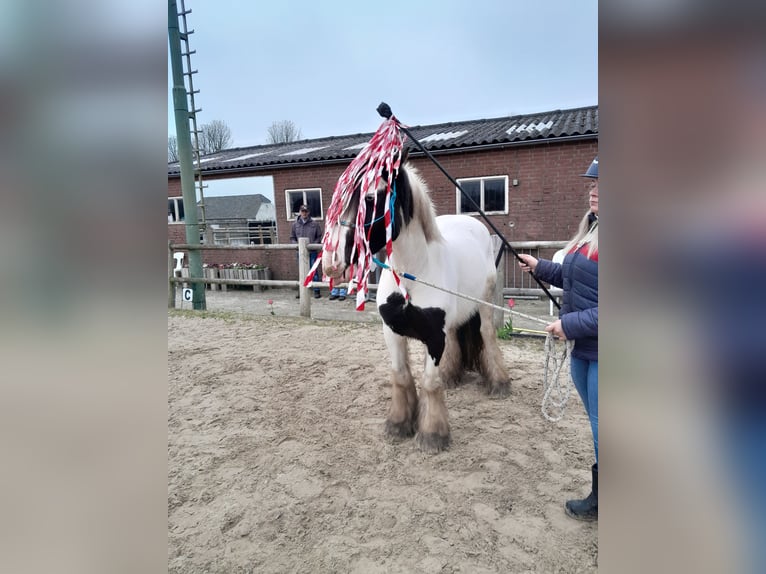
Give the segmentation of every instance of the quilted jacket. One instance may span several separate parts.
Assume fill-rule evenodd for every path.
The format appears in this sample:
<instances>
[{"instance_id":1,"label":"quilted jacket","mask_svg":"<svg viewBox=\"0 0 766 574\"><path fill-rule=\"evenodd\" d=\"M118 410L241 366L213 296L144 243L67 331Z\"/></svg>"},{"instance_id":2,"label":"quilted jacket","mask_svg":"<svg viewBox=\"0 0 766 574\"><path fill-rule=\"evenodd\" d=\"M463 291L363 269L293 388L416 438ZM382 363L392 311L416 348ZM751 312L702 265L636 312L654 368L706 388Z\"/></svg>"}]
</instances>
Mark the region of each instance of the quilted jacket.
<instances>
[{"instance_id":1,"label":"quilted jacket","mask_svg":"<svg viewBox=\"0 0 766 574\"><path fill-rule=\"evenodd\" d=\"M575 341L572 356L586 360L598 360L598 252L587 257L587 243L578 251L567 253L561 264L542 259L538 261L534 275L541 280L563 289L563 297L560 315L563 330L567 338Z\"/></svg>"},{"instance_id":2,"label":"quilted jacket","mask_svg":"<svg viewBox=\"0 0 766 574\"><path fill-rule=\"evenodd\" d=\"M304 222L299 215L296 219L291 228L290 241L292 243L298 243L298 239L302 237L308 238L308 243L321 243L322 239L322 232L320 224L312 218L310 217Z\"/></svg>"}]
</instances>

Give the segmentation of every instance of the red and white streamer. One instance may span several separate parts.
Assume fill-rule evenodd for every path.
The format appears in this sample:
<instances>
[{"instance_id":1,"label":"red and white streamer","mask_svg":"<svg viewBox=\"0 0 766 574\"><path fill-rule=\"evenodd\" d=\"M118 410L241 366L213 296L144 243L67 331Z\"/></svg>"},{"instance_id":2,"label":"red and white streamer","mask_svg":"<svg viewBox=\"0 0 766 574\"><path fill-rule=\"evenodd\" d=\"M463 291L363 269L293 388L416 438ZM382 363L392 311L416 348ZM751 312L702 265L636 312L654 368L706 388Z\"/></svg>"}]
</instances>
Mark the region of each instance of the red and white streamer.
<instances>
[{"instance_id":1,"label":"red and white streamer","mask_svg":"<svg viewBox=\"0 0 766 574\"><path fill-rule=\"evenodd\" d=\"M376 132L339 178L334 190L331 203L326 213L326 228L322 242L322 249L304 281L304 287L309 285L320 263L323 251L334 252L338 247L338 238L332 239L330 231L340 224L341 218L357 193L359 206L354 223L354 241L352 253L352 261L356 255L358 263L350 267L351 282L357 290L356 297L356 310L363 310L368 291L368 280L374 254L370 252L369 239L372 225L366 231L364 226L367 208L365 197L370 191L374 194L373 214L377 212L377 196L376 191L381 179L382 170L387 170L384 221L386 228L386 251L389 261L392 253L392 225L394 214L390 212L393 178L400 165L403 146L406 137L401 132L398 120L392 115L390 119L384 121ZM394 279L406 298L407 296L398 275L394 272ZM330 288L334 281L330 278Z\"/></svg>"}]
</instances>

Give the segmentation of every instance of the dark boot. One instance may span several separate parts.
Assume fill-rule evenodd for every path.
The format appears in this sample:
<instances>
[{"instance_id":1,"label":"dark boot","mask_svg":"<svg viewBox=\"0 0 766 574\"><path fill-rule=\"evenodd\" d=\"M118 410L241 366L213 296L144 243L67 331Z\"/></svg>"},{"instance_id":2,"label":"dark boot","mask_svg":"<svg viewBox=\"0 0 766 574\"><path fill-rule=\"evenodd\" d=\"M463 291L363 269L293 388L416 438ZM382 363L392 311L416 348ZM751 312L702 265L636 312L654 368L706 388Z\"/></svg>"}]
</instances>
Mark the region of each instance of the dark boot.
<instances>
[{"instance_id":1,"label":"dark boot","mask_svg":"<svg viewBox=\"0 0 766 574\"><path fill-rule=\"evenodd\" d=\"M579 520L588 521L598 521L598 464L592 465L592 491L585 499L579 500L570 500L565 503L565 512L571 517Z\"/></svg>"}]
</instances>

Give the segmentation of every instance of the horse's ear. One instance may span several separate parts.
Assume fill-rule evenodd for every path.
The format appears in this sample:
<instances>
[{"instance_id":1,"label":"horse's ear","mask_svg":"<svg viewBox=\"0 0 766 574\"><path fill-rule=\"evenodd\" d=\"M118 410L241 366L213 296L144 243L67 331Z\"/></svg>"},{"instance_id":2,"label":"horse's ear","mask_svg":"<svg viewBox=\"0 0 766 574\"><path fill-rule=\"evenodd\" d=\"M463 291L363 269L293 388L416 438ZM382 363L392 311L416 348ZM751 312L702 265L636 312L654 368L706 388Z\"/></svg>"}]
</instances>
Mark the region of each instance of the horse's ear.
<instances>
[{"instance_id":1,"label":"horse's ear","mask_svg":"<svg viewBox=\"0 0 766 574\"><path fill-rule=\"evenodd\" d=\"M409 154L409 147L404 147L402 150L401 156L400 165L404 165L407 162Z\"/></svg>"}]
</instances>

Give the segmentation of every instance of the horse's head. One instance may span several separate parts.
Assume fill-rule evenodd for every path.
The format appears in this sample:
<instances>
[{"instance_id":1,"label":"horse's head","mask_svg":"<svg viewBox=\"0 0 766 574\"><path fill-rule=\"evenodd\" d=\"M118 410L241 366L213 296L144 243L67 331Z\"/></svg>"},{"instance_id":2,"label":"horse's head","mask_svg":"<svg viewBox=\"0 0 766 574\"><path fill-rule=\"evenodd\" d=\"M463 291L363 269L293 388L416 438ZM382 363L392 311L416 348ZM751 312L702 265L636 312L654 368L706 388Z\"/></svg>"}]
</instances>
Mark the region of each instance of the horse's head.
<instances>
[{"instance_id":1,"label":"horse's head","mask_svg":"<svg viewBox=\"0 0 766 574\"><path fill-rule=\"evenodd\" d=\"M322 266L324 274L334 279L342 278L349 265L358 263L358 254L354 252L357 215L359 211L360 192L357 187L349 204L344 211L338 223L327 229L330 241L338 246L335 251L323 251ZM388 172L384 169L376 189L367 193L364 198L365 204L364 232L369 239L369 251L374 254L386 246L386 228L384 215L386 206L386 197ZM410 184L405 165L407 154L406 150L402 153L401 167L395 172L393 191L390 198L390 210L393 218L392 231L392 240L396 240L403 226L407 224L412 217L412 205Z\"/></svg>"}]
</instances>

